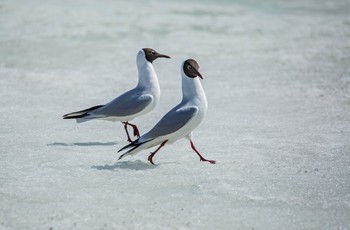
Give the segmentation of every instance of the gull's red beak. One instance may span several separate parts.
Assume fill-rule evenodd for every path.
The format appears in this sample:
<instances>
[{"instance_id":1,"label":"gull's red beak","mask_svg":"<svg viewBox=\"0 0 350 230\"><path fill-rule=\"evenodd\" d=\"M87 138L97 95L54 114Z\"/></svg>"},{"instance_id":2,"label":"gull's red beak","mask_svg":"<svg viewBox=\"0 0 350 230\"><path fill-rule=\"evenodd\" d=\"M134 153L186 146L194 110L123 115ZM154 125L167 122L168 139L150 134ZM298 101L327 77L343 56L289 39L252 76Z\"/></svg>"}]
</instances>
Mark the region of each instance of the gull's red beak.
<instances>
[{"instance_id":1,"label":"gull's red beak","mask_svg":"<svg viewBox=\"0 0 350 230\"><path fill-rule=\"evenodd\" d=\"M199 71L195 70L199 78L200 77L202 80L203 78Z\"/></svg>"},{"instance_id":2,"label":"gull's red beak","mask_svg":"<svg viewBox=\"0 0 350 230\"><path fill-rule=\"evenodd\" d=\"M158 54L157 57L160 58L158 57L165 58L170 58L170 56L163 54Z\"/></svg>"}]
</instances>

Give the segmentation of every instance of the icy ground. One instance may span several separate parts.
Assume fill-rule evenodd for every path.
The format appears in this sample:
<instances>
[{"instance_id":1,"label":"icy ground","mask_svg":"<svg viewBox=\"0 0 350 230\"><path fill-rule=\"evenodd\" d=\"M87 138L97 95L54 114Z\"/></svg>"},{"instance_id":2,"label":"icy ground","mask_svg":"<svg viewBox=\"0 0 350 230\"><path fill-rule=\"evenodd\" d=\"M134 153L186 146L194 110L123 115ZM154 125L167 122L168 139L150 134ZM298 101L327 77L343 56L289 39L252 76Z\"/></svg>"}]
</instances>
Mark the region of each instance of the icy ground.
<instances>
[{"instance_id":1,"label":"icy ground","mask_svg":"<svg viewBox=\"0 0 350 230\"><path fill-rule=\"evenodd\" d=\"M45 0L1 0L0 8L0 229L350 229L350 2L345 0L247 1L167 1L155 0L103 1L91 0L63 1ZM203 123L194 133L196 145L206 158L218 160L216 166L200 162L186 140L167 146L154 158L156 166L147 163L148 150L118 162L117 150L126 144L126 138L121 124L99 121L79 124L61 119L62 114L106 102L136 84L135 54L141 47L151 47L173 58L154 61L162 90L160 105L151 113L134 121L144 133L168 110L180 100L180 62L190 56L199 62L209 103L208 115Z\"/></svg>"}]
</instances>

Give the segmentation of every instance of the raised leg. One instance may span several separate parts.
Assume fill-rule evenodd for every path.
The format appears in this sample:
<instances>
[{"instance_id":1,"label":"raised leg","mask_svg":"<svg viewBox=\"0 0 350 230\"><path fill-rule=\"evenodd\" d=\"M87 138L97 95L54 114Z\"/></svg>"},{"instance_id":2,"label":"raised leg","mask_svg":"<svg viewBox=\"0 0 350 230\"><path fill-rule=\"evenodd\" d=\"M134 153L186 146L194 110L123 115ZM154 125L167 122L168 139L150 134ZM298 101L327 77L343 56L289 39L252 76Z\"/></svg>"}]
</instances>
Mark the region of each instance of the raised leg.
<instances>
[{"instance_id":1,"label":"raised leg","mask_svg":"<svg viewBox=\"0 0 350 230\"><path fill-rule=\"evenodd\" d=\"M200 158L200 161L207 161L212 164L214 164L217 162L214 160L208 160L203 157L198 151L195 147L192 141L190 139L191 147L197 154Z\"/></svg>"},{"instance_id":2,"label":"raised leg","mask_svg":"<svg viewBox=\"0 0 350 230\"><path fill-rule=\"evenodd\" d=\"M128 125L132 127L133 129L133 135L137 137L138 139L140 136L140 134L138 129L137 126L126 121L127 122L121 122L124 124L124 128L128 138L128 142L130 142L131 144L132 141L128 132L127 127Z\"/></svg>"},{"instance_id":3,"label":"raised leg","mask_svg":"<svg viewBox=\"0 0 350 230\"><path fill-rule=\"evenodd\" d=\"M153 158L156 153L166 144L168 140L165 140L165 141L161 143L159 147L153 152L152 151L148 158L148 161L150 161L150 163L154 165Z\"/></svg>"},{"instance_id":4,"label":"raised leg","mask_svg":"<svg viewBox=\"0 0 350 230\"><path fill-rule=\"evenodd\" d=\"M127 122L127 125L131 126L133 129L133 135L137 137L138 139L140 136L140 134L138 129L136 125L132 124Z\"/></svg>"},{"instance_id":5,"label":"raised leg","mask_svg":"<svg viewBox=\"0 0 350 230\"><path fill-rule=\"evenodd\" d=\"M124 128L127 135L128 140L127 141L131 143L132 141L129 135L127 128L128 122L121 122L124 124Z\"/></svg>"}]
</instances>

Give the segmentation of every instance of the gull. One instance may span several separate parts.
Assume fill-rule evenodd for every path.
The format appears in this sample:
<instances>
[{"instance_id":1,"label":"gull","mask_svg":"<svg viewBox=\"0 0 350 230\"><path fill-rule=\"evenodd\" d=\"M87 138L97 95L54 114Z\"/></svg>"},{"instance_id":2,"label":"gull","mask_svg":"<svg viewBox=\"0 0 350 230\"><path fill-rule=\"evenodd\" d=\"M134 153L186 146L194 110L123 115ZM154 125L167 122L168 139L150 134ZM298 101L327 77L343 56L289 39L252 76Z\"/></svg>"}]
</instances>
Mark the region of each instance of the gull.
<instances>
[{"instance_id":1,"label":"gull","mask_svg":"<svg viewBox=\"0 0 350 230\"><path fill-rule=\"evenodd\" d=\"M111 121L120 121L124 124L124 128L129 142L133 142L132 141L128 132L127 126L131 126L133 129L133 136L140 137L139 131L136 125L128 123L133 119L149 112L154 109L158 102L160 97L160 88L157 76L152 63L156 58L170 58L169 56L159 53L153 49L149 48L142 48L137 54L136 60L138 71L138 83L136 87L126 92L104 105L99 105L83 110L70 113L63 115L63 119L76 119L77 124L78 123L84 122L96 119Z\"/></svg>"},{"instance_id":2,"label":"gull","mask_svg":"<svg viewBox=\"0 0 350 230\"><path fill-rule=\"evenodd\" d=\"M159 145L157 149L149 155L148 160L151 164L154 164L153 159L154 155L166 144L171 144L182 138L187 138L190 142L191 148L196 152L200 159L200 161L206 161L212 164L216 164L215 160L208 160L203 157L196 148L192 139L192 132L203 120L207 111L208 103L199 78L203 79L203 78L199 71L199 64L193 59L188 59L181 64L182 85L182 101L162 117L160 121L148 132L143 135L136 140L122 148L118 152L128 149L130 149L120 156L119 160L128 155L133 155L143 150Z\"/></svg>"}]
</instances>

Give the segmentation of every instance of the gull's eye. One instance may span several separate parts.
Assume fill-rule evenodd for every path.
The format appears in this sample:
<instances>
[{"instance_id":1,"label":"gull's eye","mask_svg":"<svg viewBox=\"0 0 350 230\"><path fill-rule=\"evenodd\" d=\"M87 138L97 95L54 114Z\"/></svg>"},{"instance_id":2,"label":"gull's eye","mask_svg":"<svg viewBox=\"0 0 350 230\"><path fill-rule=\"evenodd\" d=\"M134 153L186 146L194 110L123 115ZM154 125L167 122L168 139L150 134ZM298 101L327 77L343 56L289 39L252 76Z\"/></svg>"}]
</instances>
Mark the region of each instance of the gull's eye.
<instances>
[{"instance_id":1,"label":"gull's eye","mask_svg":"<svg viewBox=\"0 0 350 230\"><path fill-rule=\"evenodd\" d=\"M154 55L157 53L155 51L151 51L151 54Z\"/></svg>"},{"instance_id":2,"label":"gull's eye","mask_svg":"<svg viewBox=\"0 0 350 230\"><path fill-rule=\"evenodd\" d=\"M192 69L192 68L189 64L187 68L190 70Z\"/></svg>"}]
</instances>

